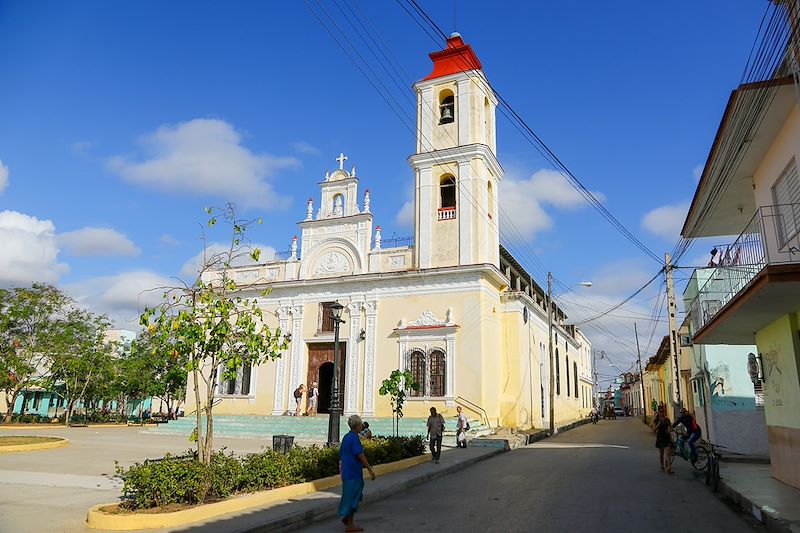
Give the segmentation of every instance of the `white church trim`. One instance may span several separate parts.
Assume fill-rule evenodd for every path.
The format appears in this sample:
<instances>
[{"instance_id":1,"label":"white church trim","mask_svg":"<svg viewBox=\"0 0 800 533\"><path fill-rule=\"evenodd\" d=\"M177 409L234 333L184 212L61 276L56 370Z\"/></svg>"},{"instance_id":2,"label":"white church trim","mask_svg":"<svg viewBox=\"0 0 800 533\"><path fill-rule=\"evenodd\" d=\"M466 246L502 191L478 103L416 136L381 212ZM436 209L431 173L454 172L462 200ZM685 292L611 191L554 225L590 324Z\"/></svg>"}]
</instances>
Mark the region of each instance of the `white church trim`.
<instances>
[{"instance_id":1,"label":"white church trim","mask_svg":"<svg viewBox=\"0 0 800 533\"><path fill-rule=\"evenodd\" d=\"M349 315L349 338L347 343L346 372L346 380L344 406L344 415L358 414L358 409L357 402L358 398L359 354L361 323L361 312L362 304L359 302L351 302L346 305Z\"/></svg>"},{"instance_id":2,"label":"white church trim","mask_svg":"<svg viewBox=\"0 0 800 533\"><path fill-rule=\"evenodd\" d=\"M365 332L366 336L365 341L364 372L363 397L363 407L362 412L363 416L369 417L374 416L375 374L375 350L377 313L378 305L377 301L369 301L364 304L365 316Z\"/></svg>"},{"instance_id":3,"label":"white church trim","mask_svg":"<svg viewBox=\"0 0 800 533\"><path fill-rule=\"evenodd\" d=\"M304 368L306 365L306 359L303 348L305 344L302 340L303 305L295 305L291 307L292 321L291 364L290 381L287 390L294 390L300 383L305 383L304 373Z\"/></svg>"},{"instance_id":4,"label":"white church trim","mask_svg":"<svg viewBox=\"0 0 800 533\"><path fill-rule=\"evenodd\" d=\"M274 395L274 401L272 414L276 416L282 415L287 411L286 402L287 393L285 384L286 360L290 348L288 345L287 348L281 352L280 356L276 362L276 369ZM279 327L284 336L289 332L288 320L289 316L289 309L286 307L279 307L275 313L279 321Z\"/></svg>"}]
</instances>

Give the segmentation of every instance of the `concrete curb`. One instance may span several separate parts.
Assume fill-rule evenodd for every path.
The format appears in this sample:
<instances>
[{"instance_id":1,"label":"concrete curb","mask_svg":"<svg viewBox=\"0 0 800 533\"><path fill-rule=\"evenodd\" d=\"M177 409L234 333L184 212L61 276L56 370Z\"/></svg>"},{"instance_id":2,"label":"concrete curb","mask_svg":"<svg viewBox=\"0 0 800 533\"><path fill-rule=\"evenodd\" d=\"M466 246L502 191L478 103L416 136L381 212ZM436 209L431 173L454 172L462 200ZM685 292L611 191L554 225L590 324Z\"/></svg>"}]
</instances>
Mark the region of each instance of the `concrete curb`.
<instances>
[{"instance_id":1,"label":"concrete curb","mask_svg":"<svg viewBox=\"0 0 800 533\"><path fill-rule=\"evenodd\" d=\"M498 448L486 454L468 459L462 462L447 466L413 478L401 483L389 486L377 491L364 494L363 502L375 502L409 489L423 484L435 478L437 479L456 472L474 464L505 452L506 450ZM268 532L294 530L302 526L306 526L338 515L337 507L327 502L322 502L319 506L309 510L298 512L293 514L257 527L243 530L239 533L270 533ZM425 454L426 459L430 461L430 456Z\"/></svg>"},{"instance_id":2,"label":"concrete curb","mask_svg":"<svg viewBox=\"0 0 800 533\"><path fill-rule=\"evenodd\" d=\"M770 531L784 533L795 533L800 531L800 523L786 520L773 508L766 505L761 505L739 492L728 484L722 476L720 483L718 493L722 496L731 500L743 510L750 513Z\"/></svg>"},{"instance_id":3,"label":"concrete curb","mask_svg":"<svg viewBox=\"0 0 800 533\"><path fill-rule=\"evenodd\" d=\"M69 439L61 437L43 437L46 438L54 438L59 440L46 442L16 445L0 446L0 454L4 453L25 452L57 448L65 446L69 443Z\"/></svg>"},{"instance_id":4,"label":"concrete curb","mask_svg":"<svg viewBox=\"0 0 800 533\"><path fill-rule=\"evenodd\" d=\"M244 511L335 487L341 484L340 476L336 475L307 482L255 493L243 495L218 502L200 505L184 510L165 513L112 514L101 511L104 507L116 505L116 503L106 503L93 506L87 513L86 523L90 528L108 530L127 531L182 526L203 520L215 518L231 513ZM394 462L373 466L376 476L383 475L412 467L430 461L429 456L421 455Z\"/></svg>"}]
</instances>

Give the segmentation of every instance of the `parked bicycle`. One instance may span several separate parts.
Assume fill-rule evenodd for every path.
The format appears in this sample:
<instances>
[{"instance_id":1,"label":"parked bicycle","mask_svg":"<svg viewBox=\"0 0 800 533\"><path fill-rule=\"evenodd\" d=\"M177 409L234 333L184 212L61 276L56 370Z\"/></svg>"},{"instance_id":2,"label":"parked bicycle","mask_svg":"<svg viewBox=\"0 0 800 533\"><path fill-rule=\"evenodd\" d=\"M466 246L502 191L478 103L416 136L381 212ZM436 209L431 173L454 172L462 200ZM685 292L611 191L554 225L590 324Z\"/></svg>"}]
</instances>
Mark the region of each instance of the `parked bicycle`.
<instances>
[{"instance_id":1,"label":"parked bicycle","mask_svg":"<svg viewBox=\"0 0 800 533\"><path fill-rule=\"evenodd\" d=\"M703 471L709 463L709 459L710 451L708 445L705 441L699 441L695 444L696 456L692 461L690 449L685 437L685 431L680 431L676 429L672 431L674 438L675 446L672 454L670 458L670 466L676 455L691 463L694 468L699 471ZM678 427L681 428L680 424Z\"/></svg>"},{"instance_id":2,"label":"parked bicycle","mask_svg":"<svg viewBox=\"0 0 800 533\"><path fill-rule=\"evenodd\" d=\"M723 455L717 450L724 449L726 447L704 441L703 446L707 448L708 456L708 465L706 471L705 483L715 492L718 490L721 477L720 474L720 462Z\"/></svg>"}]
</instances>

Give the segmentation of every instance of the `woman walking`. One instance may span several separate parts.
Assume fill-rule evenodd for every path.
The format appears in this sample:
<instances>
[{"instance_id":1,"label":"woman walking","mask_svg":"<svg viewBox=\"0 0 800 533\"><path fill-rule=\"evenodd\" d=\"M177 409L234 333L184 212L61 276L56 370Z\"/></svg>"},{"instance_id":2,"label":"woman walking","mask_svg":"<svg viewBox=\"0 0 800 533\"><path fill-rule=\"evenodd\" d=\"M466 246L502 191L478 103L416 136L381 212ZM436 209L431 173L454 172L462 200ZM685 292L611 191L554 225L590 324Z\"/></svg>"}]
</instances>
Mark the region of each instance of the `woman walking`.
<instances>
[{"instance_id":1,"label":"woman walking","mask_svg":"<svg viewBox=\"0 0 800 533\"><path fill-rule=\"evenodd\" d=\"M653 428L656 435L655 447L659 449L659 457L660 471L664 472L666 470L669 474L673 473L671 466L671 462L672 448L673 444L670 431L671 425L670 419L666 416L664 407L659 407L658 413L653 423Z\"/></svg>"}]
</instances>

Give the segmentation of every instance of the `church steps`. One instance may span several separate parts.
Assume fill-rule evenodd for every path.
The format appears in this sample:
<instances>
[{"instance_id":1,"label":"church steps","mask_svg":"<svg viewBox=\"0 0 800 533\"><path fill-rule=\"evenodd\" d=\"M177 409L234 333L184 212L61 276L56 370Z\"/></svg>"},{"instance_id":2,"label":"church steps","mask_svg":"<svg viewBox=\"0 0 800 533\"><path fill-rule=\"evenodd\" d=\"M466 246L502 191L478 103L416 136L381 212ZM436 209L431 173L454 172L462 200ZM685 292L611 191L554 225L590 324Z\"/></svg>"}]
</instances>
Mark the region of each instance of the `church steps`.
<instances>
[{"instance_id":1,"label":"church steps","mask_svg":"<svg viewBox=\"0 0 800 533\"><path fill-rule=\"evenodd\" d=\"M264 438L284 434L295 436L299 440L324 441L327 435L328 417L324 415L313 417L218 415L214 418L214 432L217 437ZM195 424L194 417L187 417L148 429L150 433L188 435L193 431ZM414 419L406 418L400 421L399 434L403 436L426 435L425 419ZM376 418L368 420L374 435L392 435L392 418ZM470 436L478 436L490 430L480 425L478 421L470 421L471 427ZM340 431L342 435L348 431L347 420L343 415L341 422ZM447 421L446 427L455 428L455 418ZM455 436L455 430L447 430L444 436Z\"/></svg>"}]
</instances>

